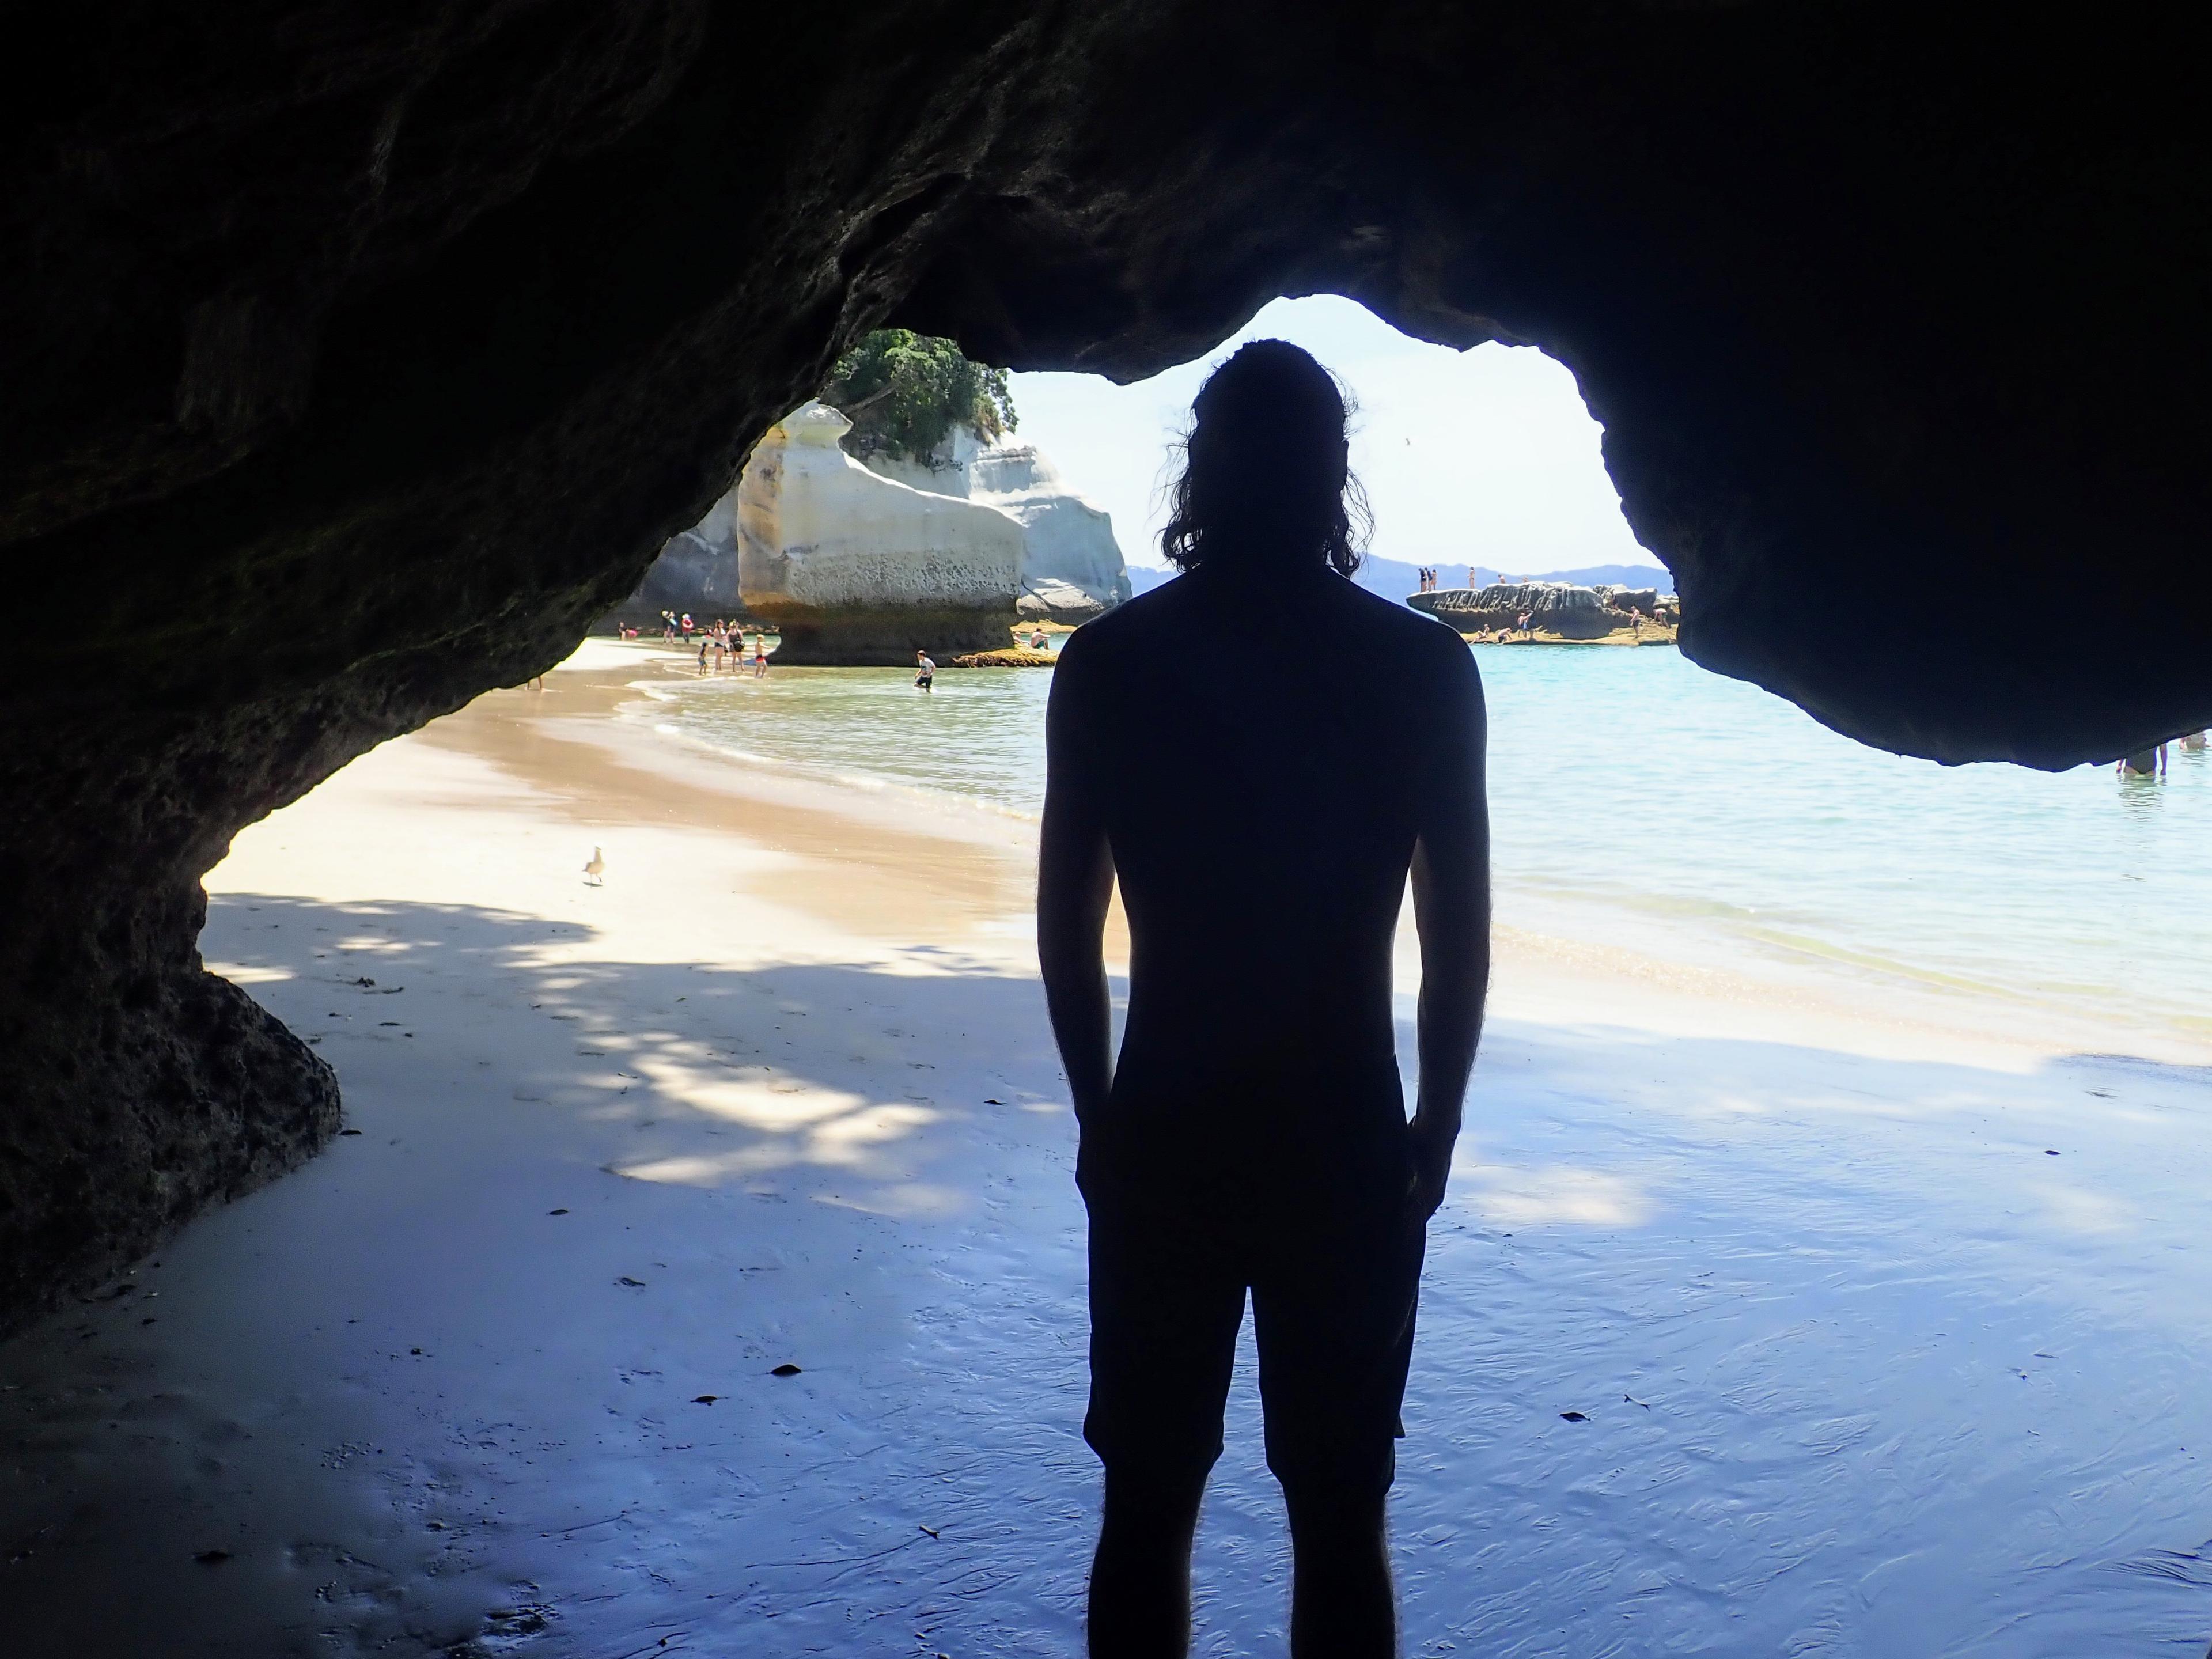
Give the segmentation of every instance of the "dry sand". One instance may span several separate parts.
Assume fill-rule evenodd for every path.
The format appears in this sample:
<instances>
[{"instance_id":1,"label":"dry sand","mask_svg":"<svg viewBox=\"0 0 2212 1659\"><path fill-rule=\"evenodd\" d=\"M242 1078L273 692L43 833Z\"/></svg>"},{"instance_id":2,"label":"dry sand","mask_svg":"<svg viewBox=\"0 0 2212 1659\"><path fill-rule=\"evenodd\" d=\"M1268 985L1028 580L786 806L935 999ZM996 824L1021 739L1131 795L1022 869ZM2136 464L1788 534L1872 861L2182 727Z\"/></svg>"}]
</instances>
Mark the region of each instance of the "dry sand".
<instances>
[{"instance_id":1,"label":"dry sand","mask_svg":"<svg viewBox=\"0 0 2212 1659\"><path fill-rule=\"evenodd\" d=\"M538 692L507 691L362 759L304 801L246 832L213 877L205 956L316 1042L345 1084L349 1133L303 1172L197 1224L120 1287L0 1352L0 1652L13 1654L1075 1654L1096 1476L1083 1443L1082 1216L1068 1176L1074 1145L1030 959L1029 829L980 811L922 818L856 793L710 762L611 717L635 659L595 647ZM2208 1159L2212 1104L2203 1071L1825 1002L1798 988L1521 934L1507 938L1453 1194L1436 1226L1394 1516L1410 1654L2143 1655L2200 1651L2212 1624ZM1260 1462L1248 1351L1200 1547L1200 1653L1280 1651L1285 1571L1278 1502Z\"/></svg>"}]
</instances>

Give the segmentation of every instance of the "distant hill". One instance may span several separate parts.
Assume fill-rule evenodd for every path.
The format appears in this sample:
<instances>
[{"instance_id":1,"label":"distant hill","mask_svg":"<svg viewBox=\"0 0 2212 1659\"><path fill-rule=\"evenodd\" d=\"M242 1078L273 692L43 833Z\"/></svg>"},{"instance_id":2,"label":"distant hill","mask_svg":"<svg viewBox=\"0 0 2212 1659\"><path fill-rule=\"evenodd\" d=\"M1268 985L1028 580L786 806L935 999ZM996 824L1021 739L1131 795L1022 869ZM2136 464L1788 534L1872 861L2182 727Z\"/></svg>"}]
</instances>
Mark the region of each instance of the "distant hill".
<instances>
[{"instance_id":1,"label":"distant hill","mask_svg":"<svg viewBox=\"0 0 2212 1659\"><path fill-rule=\"evenodd\" d=\"M1558 570L1501 572L1480 565L1472 568L1479 587L1504 579L1560 581L1583 586L1612 583L1635 586L1653 586L1665 594L1674 592L1672 574L1662 567L1615 563ZM1401 601L1417 590L1419 565L1370 556L1353 578L1359 585L1386 598ZM1131 564L1127 568L1133 592L1142 593L1172 578L1174 572L1170 569ZM1456 587L1465 584L1470 568L1464 565L1437 566L1442 586Z\"/></svg>"}]
</instances>

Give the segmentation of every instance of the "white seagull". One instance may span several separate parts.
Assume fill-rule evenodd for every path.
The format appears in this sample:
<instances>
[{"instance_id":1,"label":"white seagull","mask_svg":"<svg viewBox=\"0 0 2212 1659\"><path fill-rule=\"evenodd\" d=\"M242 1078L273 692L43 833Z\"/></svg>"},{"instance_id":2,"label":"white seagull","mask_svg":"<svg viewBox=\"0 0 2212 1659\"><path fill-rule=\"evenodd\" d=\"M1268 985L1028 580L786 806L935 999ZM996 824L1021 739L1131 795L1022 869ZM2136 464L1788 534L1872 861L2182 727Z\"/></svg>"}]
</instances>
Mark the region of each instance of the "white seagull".
<instances>
[{"instance_id":1,"label":"white seagull","mask_svg":"<svg viewBox=\"0 0 2212 1659\"><path fill-rule=\"evenodd\" d=\"M583 867L584 873L591 884L596 885L603 884L602 878L605 865L601 848L595 844L592 858Z\"/></svg>"}]
</instances>

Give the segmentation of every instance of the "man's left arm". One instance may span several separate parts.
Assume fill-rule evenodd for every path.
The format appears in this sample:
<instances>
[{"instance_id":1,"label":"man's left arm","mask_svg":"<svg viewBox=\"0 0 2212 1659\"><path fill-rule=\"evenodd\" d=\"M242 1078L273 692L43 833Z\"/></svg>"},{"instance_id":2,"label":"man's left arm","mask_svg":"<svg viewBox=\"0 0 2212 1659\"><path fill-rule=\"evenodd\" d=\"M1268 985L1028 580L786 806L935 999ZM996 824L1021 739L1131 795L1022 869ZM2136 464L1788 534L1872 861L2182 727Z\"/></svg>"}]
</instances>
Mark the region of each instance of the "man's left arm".
<instances>
[{"instance_id":1,"label":"man's left arm","mask_svg":"<svg viewBox=\"0 0 2212 1659\"><path fill-rule=\"evenodd\" d=\"M1111 1001L1103 956L1103 932L1115 877L1095 769L1099 750L1086 654L1072 638L1055 668L1047 719L1047 787L1040 845L1037 925L1039 960L1049 1015L1067 1077L1079 1122L1103 1106L1111 1084Z\"/></svg>"}]
</instances>

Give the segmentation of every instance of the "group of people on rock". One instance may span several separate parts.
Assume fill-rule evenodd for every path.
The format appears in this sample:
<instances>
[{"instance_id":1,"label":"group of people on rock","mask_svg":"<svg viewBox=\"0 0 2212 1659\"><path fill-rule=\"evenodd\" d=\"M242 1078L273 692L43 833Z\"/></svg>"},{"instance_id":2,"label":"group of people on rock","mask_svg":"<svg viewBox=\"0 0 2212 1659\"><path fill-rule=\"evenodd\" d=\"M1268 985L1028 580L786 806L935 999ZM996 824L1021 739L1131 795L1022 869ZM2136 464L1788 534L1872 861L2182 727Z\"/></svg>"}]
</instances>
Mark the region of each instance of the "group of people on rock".
<instances>
[{"instance_id":1,"label":"group of people on rock","mask_svg":"<svg viewBox=\"0 0 2212 1659\"><path fill-rule=\"evenodd\" d=\"M1510 626L1503 624L1476 636L1490 643L1504 643L1516 635L1524 638L1534 638L1534 611L1524 611L1517 613ZM1640 639L1644 628L1657 619L1646 617L1639 605L1630 605L1627 610L1632 636Z\"/></svg>"},{"instance_id":2,"label":"group of people on rock","mask_svg":"<svg viewBox=\"0 0 2212 1659\"><path fill-rule=\"evenodd\" d=\"M1440 591L1440 571L1438 568L1418 567L1419 592L1431 592ZM1468 567L1466 586L1472 590L1480 586L1475 567Z\"/></svg>"},{"instance_id":3,"label":"group of people on rock","mask_svg":"<svg viewBox=\"0 0 2212 1659\"><path fill-rule=\"evenodd\" d=\"M1504 643L1516 633L1526 639L1533 637L1534 612L1523 611L1517 614L1511 626L1498 625L1490 642Z\"/></svg>"}]
</instances>

